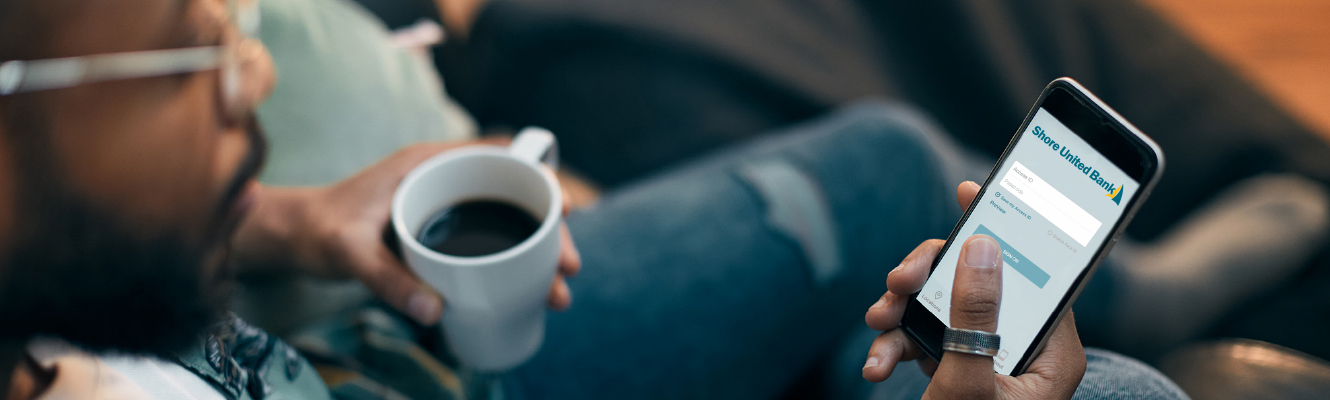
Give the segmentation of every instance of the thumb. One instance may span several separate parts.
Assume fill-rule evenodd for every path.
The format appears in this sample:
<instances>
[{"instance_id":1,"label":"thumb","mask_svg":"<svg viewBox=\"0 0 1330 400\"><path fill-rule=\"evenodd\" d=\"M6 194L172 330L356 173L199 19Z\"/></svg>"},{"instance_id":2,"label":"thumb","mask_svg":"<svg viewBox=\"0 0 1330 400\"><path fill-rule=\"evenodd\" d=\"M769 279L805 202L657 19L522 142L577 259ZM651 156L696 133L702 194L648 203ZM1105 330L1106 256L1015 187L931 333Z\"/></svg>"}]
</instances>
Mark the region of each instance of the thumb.
<instances>
[{"instance_id":1,"label":"thumb","mask_svg":"<svg viewBox=\"0 0 1330 400\"><path fill-rule=\"evenodd\" d=\"M442 298L431 288L422 282L410 271L384 246L378 246L370 260L361 264L363 268L356 268L360 279L371 292L397 310L405 314L423 326L432 326L440 321L443 309Z\"/></svg>"},{"instance_id":2,"label":"thumb","mask_svg":"<svg viewBox=\"0 0 1330 400\"><path fill-rule=\"evenodd\" d=\"M952 328L977 330L996 333L1002 286L1000 249L995 240L987 235L975 235L968 239L962 248L954 279L950 316Z\"/></svg>"},{"instance_id":3,"label":"thumb","mask_svg":"<svg viewBox=\"0 0 1330 400\"><path fill-rule=\"evenodd\" d=\"M1001 278L1002 266L998 243L987 235L976 235L969 238L962 248L954 279L950 310L951 328L975 330L994 333L997 329L1002 286ZM996 383L992 357L952 351L944 354L928 390L934 394L933 398L993 398L996 394Z\"/></svg>"}]
</instances>

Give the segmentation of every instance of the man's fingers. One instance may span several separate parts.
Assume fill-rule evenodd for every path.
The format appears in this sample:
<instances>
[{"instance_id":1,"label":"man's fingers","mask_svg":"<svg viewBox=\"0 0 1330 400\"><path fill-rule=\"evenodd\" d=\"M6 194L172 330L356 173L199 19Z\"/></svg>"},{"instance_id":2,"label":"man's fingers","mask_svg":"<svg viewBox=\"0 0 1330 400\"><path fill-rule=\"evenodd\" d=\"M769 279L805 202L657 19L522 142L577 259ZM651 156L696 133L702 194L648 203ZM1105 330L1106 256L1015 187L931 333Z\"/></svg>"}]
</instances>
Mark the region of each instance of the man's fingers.
<instances>
[{"instance_id":1,"label":"man's fingers","mask_svg":"<svg viewBox=\"0 0 1330 400\"><path fill-rule=\"evenodd\" d=\"M996 333L1001 295L1001 275L1002 263L999 254L999 247L994 239L985 235L976 235L969 238L963 246L956 269L951 298L950 327ZM996 392L996 383L992 357L949 351L943 357L924 397L982 399L994 398Z\"/></svg>"},{"instance_id":2,"label":"man's fingers","mask_svg":"<svg viewBox=\"0 0 1330 400\"><path fill-rule=\"evenodd\" d=\"M894 292L887 292L873 305L869 308L865 315L865 322L872 329L878 331L886 331L896 328L900 323L908 298L904 296L895 294Z\"/></svg>"},{"instance_id":3,"label":"man's fingers","mask_svg":"<svg viewBox=\"0 0 1330 400\"><path fill-rule=\"evenodd\" d=\"M917 292L921 289L926 281L933 263L945 241L938 239L932 239L923 242L918 246L906 257L904 261L889 273L886 283L889 291L903 295Z\"/></svg>"},{"instance_id":4,"label":"man's fingers","mask_svg":"<svg viewBox=\"0 0 1330 400\"><path fill-rule=\"evenodd\" d=\"M978 194L981 188L978 184L972 181L965 181L958 186L956 195L958 203L962 210L968 209L968 208Z\"/></svg>"},{"instance_id":5,"label":"man's fingers","mask_svg":"<svg viewBox=\"0 0 1330 400\"><path fill-rule=\"evenodd\" d=\"M945 241L935 239L926 241L921 244L899 265L888 274L887 285L889 291L880 298L878 302L871 306L865 315L865 323L874 330L884 331L894 328L899 325L906 303L906 296L921 289L927 278L931 266L939 250Z\"/></svg>"},{"instance_id":6,"label":"man's fingers","mask_svg":"<svg viewBox=\"0 0 1330 400\"><path fill-rule=\"evenodd\" d=\"M568 286L565 279L561 276L556 276L551 285L547 298L547 305L552 309L559 311L565 310L571 305L572 299L571 291Z\"/></svg>"},{"instance_id":7,"label":"man's fingers","mask_svg":"<svg viewBox=\"0 0 1330 400\"><path fill-rule=\"evenodd\" d=\"M363 260L353 260L364 264L354 268L360 279L375 295L422 325L429 326L438 323L441 317L443 306L441 297L427 285L420 281L390 253L386 246L379 246L372 255Z\"/></svg>"},{"instance_id":8,"label":"man's fingers","mask_svg":"<svg viewBox=\"0 0 1330 400\"><path fill-rule=\"evenodd\" d=\"M557 262L558 266L558 270L561 275L569 277L574 276L581 270L581 262L580 253L576 247L566 223L560 225L560 249Z\"/></svg>"},{"instance_id":9,"label":"man's fingers","mask_svg":"<svg viewBox=\"0 0 1330 400\"><path fill-rule=\"evenodd\" d=\"M562 215L566 216L572 212L573 206L572 196L570 191L565 187L561 183L562 208Z\"/></svg>"},{"instance_id":10,"label":"man's fingers","mask_svg":"<svg viewBox=\"0 0 1330 400\"><path fill-rule=\"evenodd\" d=\"M890 376L898 362L920 358L921 352L900 330L891 330L878 335L875 339L869 351L868 357L862 370L863 379L873 382L881 382Z\"/></svg>"}]
</instances>

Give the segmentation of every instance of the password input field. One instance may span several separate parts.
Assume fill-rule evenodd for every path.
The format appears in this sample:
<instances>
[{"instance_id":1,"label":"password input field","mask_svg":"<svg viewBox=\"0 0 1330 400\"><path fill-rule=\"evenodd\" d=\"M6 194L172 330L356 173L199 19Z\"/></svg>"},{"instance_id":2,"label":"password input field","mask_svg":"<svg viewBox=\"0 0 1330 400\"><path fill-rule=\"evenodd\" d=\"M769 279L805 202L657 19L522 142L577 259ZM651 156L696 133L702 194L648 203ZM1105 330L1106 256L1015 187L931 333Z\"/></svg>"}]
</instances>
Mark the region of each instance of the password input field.
<instances>
[{"instance_id":1,"label":"password input field","mask_svg":"<svg viewBox=\"0 0 1330 400\"><path fill-rule=\"evenodd\" d=\"M1088 246L1089 241L1102 226L1101 222L1023 165L1015 160L1012 167L1001 178L1000 185L1005 191L1025 203L1032 209L1064 232L1083 246Z\"/></svg>"}]
</instances>

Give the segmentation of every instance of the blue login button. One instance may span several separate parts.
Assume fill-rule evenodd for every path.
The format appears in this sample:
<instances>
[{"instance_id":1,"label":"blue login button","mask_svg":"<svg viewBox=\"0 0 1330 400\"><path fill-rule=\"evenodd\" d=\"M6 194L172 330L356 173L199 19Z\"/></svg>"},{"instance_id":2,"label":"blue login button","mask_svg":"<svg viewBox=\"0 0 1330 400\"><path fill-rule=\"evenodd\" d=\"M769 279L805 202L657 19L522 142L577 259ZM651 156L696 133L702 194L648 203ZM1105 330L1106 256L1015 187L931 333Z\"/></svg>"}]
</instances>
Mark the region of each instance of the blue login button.
<instances>
[{"instance_id":1,"label":"blue login button","mask_svg":"<svg viewBox=\"0 0 1330 400\"><path fill-rule=\"evenodd\" d=\"M1050 278L1050 275L1023 256L1011 246L983 225L979 225L974 234L983 234L991 237L996 240L1000 247L1002 252L1004 264L1011 267L1029 280L1037 286L1043 288Z\"/></svg>"}]
</instances>

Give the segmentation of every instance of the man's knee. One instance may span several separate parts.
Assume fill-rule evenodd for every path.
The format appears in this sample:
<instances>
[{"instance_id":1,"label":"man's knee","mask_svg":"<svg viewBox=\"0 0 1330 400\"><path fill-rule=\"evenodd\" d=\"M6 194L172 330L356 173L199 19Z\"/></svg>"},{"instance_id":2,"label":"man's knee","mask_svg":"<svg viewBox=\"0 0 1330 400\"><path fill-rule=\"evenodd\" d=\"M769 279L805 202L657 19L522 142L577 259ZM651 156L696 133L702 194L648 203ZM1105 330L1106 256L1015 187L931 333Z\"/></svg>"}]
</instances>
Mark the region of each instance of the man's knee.
<instances>
[{"instance_id":1,"label":"man's knee","mask_svg":"<svg viewBox=\"0 0 1330 400\"><path fill-rule=\"evenodd\" d=\"M821 121L821 130L828 132L831 140L864 151L875 152L875 159L887 162L895 166L911 164L914 172L938 172L940 178L952 180L974 179L966 176L974 160L966 160L962 151L937 123L921 110L907 104L888 100L869 98L850 103L834 111Z\"/></svg>"},{"instance_id":2,"label":"man's knee","mask_svg":"<svg viewBox=\"0 0 1330 400\"><path fill-rule=\"evenodd\" d=\"M941 135L941 130L921 111L907 104L883 99L869 98L849 103L833 111L824 119L827 125L836 126L829 130L842 131L852 127L867 128L877 134L888 135L914 141L920 146L929 146L928 135ZM861 135L863 129L854 129Z\"/></svg>"},{"instance_id":3,"label":"man's knee","mask_svg":"<svg viewBox=\"0 0 1330 400\"><path fill-rule=\"evenodd\" d=\"M817 179L790 162L776 159L750 161L739 168L738 175L759 197L765 207L767 227L797 243L810 269L810 277L816 287L824 287L840 277L842 270L842 256L837 232L838 228L826 195Z\"/></svg>"}]
</instances>

